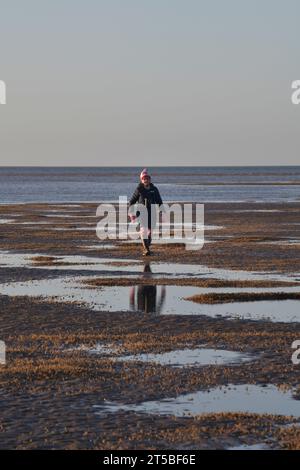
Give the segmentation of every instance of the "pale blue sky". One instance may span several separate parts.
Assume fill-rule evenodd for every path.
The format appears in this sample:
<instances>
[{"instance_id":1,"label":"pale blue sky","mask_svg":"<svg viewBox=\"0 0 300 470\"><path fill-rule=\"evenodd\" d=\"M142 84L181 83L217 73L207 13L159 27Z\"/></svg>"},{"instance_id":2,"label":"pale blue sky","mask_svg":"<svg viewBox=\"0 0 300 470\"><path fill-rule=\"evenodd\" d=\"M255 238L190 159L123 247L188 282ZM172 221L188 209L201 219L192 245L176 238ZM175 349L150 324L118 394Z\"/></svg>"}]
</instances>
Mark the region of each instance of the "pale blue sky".
<instances>
[{"instance_id":1,"label":"pale blue sky","mask_svg":"<svg viewBox=\"0 0 300 470\"><path fill-rule=\"evenodd\" d=\"M300 35L299 30L300 2L295 0L280 1L272 0L81 0L1 0L0 35L0 78L7 84L7 105L0 105L0 165L170 165L299 164L300 106L291 105L291 82L300 78L299 53Z\"/></svg>"}]
</instances>

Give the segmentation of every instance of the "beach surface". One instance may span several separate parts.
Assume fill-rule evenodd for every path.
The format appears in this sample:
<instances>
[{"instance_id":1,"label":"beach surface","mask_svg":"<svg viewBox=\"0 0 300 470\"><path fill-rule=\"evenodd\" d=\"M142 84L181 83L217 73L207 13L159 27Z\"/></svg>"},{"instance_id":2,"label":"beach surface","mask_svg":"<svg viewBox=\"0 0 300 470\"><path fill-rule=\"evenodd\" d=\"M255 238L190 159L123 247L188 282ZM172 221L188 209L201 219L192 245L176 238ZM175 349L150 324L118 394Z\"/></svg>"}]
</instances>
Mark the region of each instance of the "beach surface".
<instances>
[{"instance_id":1,"label":"beach surface","mask_svg":"<svg viewBox=\"0 0 300 470\"><path fill-rule=\"evenodd\" d=\"M0 365L0 448L17 449L159 449L300 448L300 410L299 365L292 363L292 343L300 339L300 202L213 202L205 205L205 244L201 250L189 251L181 243L153 244L153 256L144 259L138 243L112 240L100 241L96 234L96 203L26 203L4 204L0 206L0 271L1 338L6 347L6 364Z\"/></svg>"}]
</instances>

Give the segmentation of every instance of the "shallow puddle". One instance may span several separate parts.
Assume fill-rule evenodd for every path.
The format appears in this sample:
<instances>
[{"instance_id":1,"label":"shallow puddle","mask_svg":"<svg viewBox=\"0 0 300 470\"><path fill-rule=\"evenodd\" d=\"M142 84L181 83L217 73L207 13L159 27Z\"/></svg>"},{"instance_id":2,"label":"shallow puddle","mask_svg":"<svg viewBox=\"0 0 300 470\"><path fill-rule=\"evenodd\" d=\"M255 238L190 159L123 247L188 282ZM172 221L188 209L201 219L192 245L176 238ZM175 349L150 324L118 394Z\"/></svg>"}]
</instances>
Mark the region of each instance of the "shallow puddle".
<instances>
[{"instance_id":1,"label":"shallow puddle","mask_svg":"<svg viewBox=\"0 0 300 470\"><path fill-rule=\"evenodd\" d=\"M109 413L113 413L121 411L133 411L137 413L141 413L178 416L195 415L206 413L238 412L247 413L269 414L300 417L300 401L293 399L291 391L282 391L272 385L264 386L252 385L237 385L223 386L205 391L200 391L188 394L181 395L175 398L168 398L156 401L149 401L138 404L129 404L125 405L113 402L106 402L101 405L93 405L98 414Z\"/></svg>"},{"instance_id":2,"label":"shallow puddle","mask_svg":"<svg viewBox=\"0 0 300 470\"><path fill-rule=\"evenodd\" d=\"M285 281L299 281L299 273L284 274L273 272L261 272L223 269L217 268L213 268L203 265L159 262L150 260L146 263L141 260L134 259L108 258L93 257L77 255L70 255L66 256L58 256L56 260L67 265L55 266L38 266L42 269L79 270L110 272L123 272L141 274L147 269L147 274L150 275L175 277L179 278L189 276L191 277L212 279L240 281L252 280ZM37 267L31 261L31 257L42 256L47 256L46 254L34 253L22 254L5 251L0 251L0 264L10 267Z\"/></svg>"},{"instance_id":3,"label":"shallow puddle","mask_svg":"<svg viewBox=\"0 0 300 470\"><path fill-rule=\"evenodd\" d=\"M269 450L270 448L266 444L262 443L256 443L258 444L254 444L250 445L244 444L232 447L227 448L227 450L254 450L252 451L260 450Z\"/></svg>"},{"instance_id":4,"label":"shallow puddle","mask_svg":"<svg viewBox=\"0 0 300 470\"><path fill-rule=\"evenodd\" d=\"M286 240L280 240L268 241L264 241L260 242L260 244L271 245L277 245L282 246L280 245L287 246L295 246L300 245L300 240L298 239L288 239Z\"/></svg>"},{"instance_id":5,"label":"shallow puddle","mask_svg":"<svg viewBox=\"0 0 300 470\"><path fill-rule=\"evenodd\" d=\"M76 348L70 348L69 351L71 351L75 350L87 352L91 354L102 355L100 356L105 355L105 356L113 354L117 352L117 349L111 344L107 344L99 343L94 347L93 348L86 346L82 345Z\"/></svg>"},{"instance_id":6,"label":"shallow puddle","mask_svg":"<svg viewBox=\"0 0 300 470\"><path fill-rule=\"evenodd\" d=\"M71 208L75 207L79 207L84 206L84 203L80 204L71 204L57 203L59 204L54 203L52 204L48 204L52 207L60 207L58 208L65 207L71 207Z\"/></svg>"},{"instance_id":7,"label":"shallow puddle","mask_svg":"<svg viewBox=\"0 0 300 470\"><path fill-rule=\"evenodd\" d=\"M169 315L205 315L215 318L222 317L231 319L267 320L277 322L300 322L300 300L265 301L237 302L222 304L200 304L184 299L190 295L194 295L198 292L204 292L210 290L189 286L170 286L136 285L138 286L127 287L119 286L103 287L100 292L94 293L94 305L101 305L103 310L110 311L133 311L146 313ZM222 289L211 289L211 291L218 292L222 291Z\"/></svg>"},{"instance_id":8,"label":"shallow puddle","mask_svg":"<svg viewBox=\"0 0 300 470\"><path fill-rule=\"evenodd\" d=\"M51 224L51 222L47 221L25 221L17 222L19 221L14 221L14 225L18 225L33 226L43 225L47 225L47 229L52 229ZM62 223L64 223L63 221Z\"/></svg>"},{"instance_id":9,"label":"shallow puddle","mask_svg":"<svg viewBox=\"0 0 300 470\"><path fill-rule=\"evenodd\" d=\"M172 238L168 239L162 239L152 240L152 246L159 245L163 245L180 244L185 245L185 241L181 238L175 239L177 238ZM138 239L136 240L124 240L123 243L130 244L136 244L140 245L142 240ZM203 244L203 246L208 243L215 243L222 240L214 239L204 239Z\"/></svg>"},{"instance_id":10,"label":"shallow puddle","mask_svg":"<svg viewBox=\"0 0 300 470\"><path fill-rule=\"evenodd\" d=\"M39 266L33 259L37 257L53 256L50 254L48 255L39 253L23 254L0 251L0 264L9 267L20 267L33 268L63 270L61 271L70 270L112 272L116 271L137 272L142 269L136 266L141 266L141 261L137 260L130 260L105 258L93 257L78 255L58 256L54 256L54 262L63 263L60 265L51 264L46 266ZM120 266L113 265L112 262L120 264ZM100 242L99 245L95 245L99 248Z\"/></svg>"},{"instance_id":11,"label":"shallow puddle","mask_svg":"<svg viewBox=\"0 0 300 470\"><path fill-rule=\"evenodd\" d=\"M107 244L103 244L99 243L100 244L91 245L87 245L79 246L79 248L90 249L90 250L95 249L116 249L117 247L116 245L105 243Z\"/></svg>"},{"instance_id":12,"label":"shallow puddle","mask_svg":"<svg viewBox=\"0 0 300 470\"><path fill-rule=\"evenodd\" d=\"M148 363L152 362L161 365L167 365L175 367L195 366L212 365L239 364L243 362L247 362L253 360L253 356L234 351L223 350L206 348L202 347L203 348L187 349L178 350L156 354L143 354L119 357L117 360L124 361L140 361Z\"/></svg>"},{"instance_id":13,"label":"shallow puddle","mask_svg":"<svg viewBox=\"0 0 300 470\"><path fill-rule=\"evenodd\" d=\"M82 221L76 222L76 226L68 227L58 227L59 223L54 222L50 230L67 231L93 231L97 234L98 230L102 234L102 228L98 229L97 224L88 225L86 221L82 219ZM129 229L130 224L124 223L118 223L116 228L106 229L105 232L106 233L118 234L118 241L123 239L126 243L132 241L128 234L124 229L125 227ZM204 232L209 231L220 230L225 227L211 225L192 227L186 224L187 237L190 236L191 229L198 230L197 238L201 242L204 236ZM166 237L161 237L158 231L154 229L153 233L153 237L155 237L152 242L170 243L174 242L174 238L165 236ZM175 229L176 225L180 224L174 224L170 226L170 230ZM186 241L183 236L180 240L181 244ZM133 230L134 234L137 230ZM165 225L161 223L162 227ZM176 240L177 244L179 242Z\"/></svg>"},{"instance_id":14,"label":"shallow puddle","mask_svg":"<svg viewBox=\"0 0 300 470\"><path fill-rule=\"evenodd\" d=\"M239 209L237 210L233 210L230 212L239 213L271 213L280 212L284 212L283 210L277 209Z\"/></svg>"},{"instance_id":15,"label":"shallow puddle","mask_svg":"<svg viewBox=\"0 0 300 470\"><path fill-rule=\"evenodd\" d=\"M180 315L205 315L215 318L263 320L278 322L300 322L300 300L236 302L223 304L201 304L186 300L185 298L201 293L206 293L210 291L219 292L249 291L249 289L210 289L188 286L139 285L137 280L133 275L131 279L138 285L130 286L108 286L92 288L81 283L83 279L92 279L78 276L73 278L66 277L31 281L0 284L0 291L1 295L41 297L63 302L78 302L95 311L117 312L124 311L147 314ZM255 291L265 291L268 289L255 289ZM296 289L292 287L286 289Z\"/></svg>"},{"instance_id":16,"label":"shallow puddle","mask_svg":"<svg viewBox=\"0 0 300 470\"><path fill-rule=\"evenodd\" d=\"M198 304L198 309L192 307L190 314L200 314L209 316L215 318L222 317L231 319L254 320L254 321L263 320L275 322L300 322L300 300L286 299L288 300L272 300L260 301L238 302L219 304Z\"/></svg>"},{"instance_id":17,"label":"shallow puddle","mask_svg":"<svg viewBox=\"0 0 300 470\"><path fill-rule=\"evenodd\" d=\"M56 213L58 214L55 213L51 214L41 214L45 217L52 218L85 218L93 217L92 215L86 216L87 215L82 215L79 213L75 215L74 214ZM58 222L48 221L48 223L51 223L55 224ZM81 223L79 222L78 222L76 223Z\"/></svg>"},{"instance_id":18,"label":"shallow puddle","mask_svg":"<svg viewBox=\"0 0 300 470\"><path fill-rule=\"evenodd\" d=\"M0 224L8 224L13 223L16 221L13 219L0 219Z\"/></svg>"}]
</instances>

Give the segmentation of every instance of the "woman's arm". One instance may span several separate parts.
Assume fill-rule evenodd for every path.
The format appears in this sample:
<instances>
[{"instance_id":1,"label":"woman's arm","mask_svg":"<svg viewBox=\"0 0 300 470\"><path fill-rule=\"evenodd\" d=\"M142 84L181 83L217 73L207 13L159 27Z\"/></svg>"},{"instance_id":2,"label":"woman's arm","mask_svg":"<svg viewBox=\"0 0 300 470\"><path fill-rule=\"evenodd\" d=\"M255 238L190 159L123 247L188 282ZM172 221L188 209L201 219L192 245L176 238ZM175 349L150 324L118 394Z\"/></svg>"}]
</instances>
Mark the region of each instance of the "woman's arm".
<instances>
[{"instance_id":1,"label":"woman's arm","mask_svg":"<svg viewBox=\"0 0 300 470\"><path fill-rule=\"evenodd\" d=\"M140 196L139 188L137 187L134 192L129 202L129 206L131 206L135 204L138 200Z\"/></svg>"}]
</instances>

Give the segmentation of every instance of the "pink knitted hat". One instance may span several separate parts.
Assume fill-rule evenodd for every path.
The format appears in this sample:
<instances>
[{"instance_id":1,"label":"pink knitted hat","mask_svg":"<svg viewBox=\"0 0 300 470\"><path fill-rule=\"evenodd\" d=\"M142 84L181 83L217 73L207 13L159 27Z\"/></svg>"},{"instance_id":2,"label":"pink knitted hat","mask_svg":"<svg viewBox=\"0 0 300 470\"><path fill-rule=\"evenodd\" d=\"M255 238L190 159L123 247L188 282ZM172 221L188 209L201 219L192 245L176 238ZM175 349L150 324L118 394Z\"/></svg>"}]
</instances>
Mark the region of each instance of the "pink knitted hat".
<instances>
[{"instance_id":1,"label":"pink knitted hat","mask_svg":"<svg viewBox=\"0 0 300 470\"><path fill-rule=\"evenodd\" d=\"M140 179L142 182L143 177L148 176L150 179L150 176L148 172L147 168L144 168L141 173L140 175Z\"/></svg>"}]
</instances>

